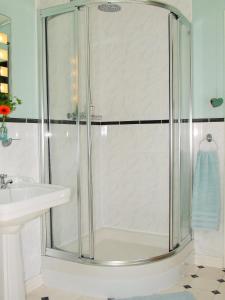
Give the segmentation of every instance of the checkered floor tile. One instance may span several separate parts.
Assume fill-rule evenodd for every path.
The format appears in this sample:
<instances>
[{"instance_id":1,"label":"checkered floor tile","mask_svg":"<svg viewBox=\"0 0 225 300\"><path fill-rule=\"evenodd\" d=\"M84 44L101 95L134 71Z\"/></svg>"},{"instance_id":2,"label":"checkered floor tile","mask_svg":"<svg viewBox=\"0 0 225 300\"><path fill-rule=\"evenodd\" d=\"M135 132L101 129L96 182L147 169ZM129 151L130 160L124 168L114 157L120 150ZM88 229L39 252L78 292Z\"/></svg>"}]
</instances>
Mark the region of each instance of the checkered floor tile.
<instances>
[{"instance_id":1,"label":"checkered floor tile","mask_svg":"<svg viewBox=\"0 0 225 300\"><path fill-rule=\"evenodd\" d=\"M212 267L208 267L201 265L197 266L193 265L185 265L184 275L179 284L171 289L170 289L165 292L187 291L195 296L196 300L225 300L225 269L214 268Z\"/></svg>"}]
</instances>

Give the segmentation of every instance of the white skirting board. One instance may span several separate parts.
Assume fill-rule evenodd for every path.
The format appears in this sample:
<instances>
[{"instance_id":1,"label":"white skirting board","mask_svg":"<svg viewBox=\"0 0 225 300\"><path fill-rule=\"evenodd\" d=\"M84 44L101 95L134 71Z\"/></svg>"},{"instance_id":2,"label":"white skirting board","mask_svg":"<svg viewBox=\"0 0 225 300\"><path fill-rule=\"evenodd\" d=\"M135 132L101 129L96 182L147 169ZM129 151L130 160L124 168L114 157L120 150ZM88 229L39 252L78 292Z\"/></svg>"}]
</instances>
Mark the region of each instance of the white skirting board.
<instances>
[{"instance_id":1,"label":"white skirting board","mask_svg":"<svg viewBox=\"0 0 225 300\"><path fill-rule=\"evenodd\" d=\"M201 265L206 266L219 268L223 268L224 266L224 262L222 257L215 257L211 256L197 255L195 253L194 258L194 260L196 265Z\"/></svg>"},{"instance_id":2,"label":"white skirting board","mask_svg":"<svg viewBox=\"0 0 225 300\"><path fill-rule=\"evenodd\" d=\"M43 285L43 279L42 274L40 274L26 281L25 284L26 294L28 294L32 292L34 290L38 288Z\"/></svg>"}]
</instances>

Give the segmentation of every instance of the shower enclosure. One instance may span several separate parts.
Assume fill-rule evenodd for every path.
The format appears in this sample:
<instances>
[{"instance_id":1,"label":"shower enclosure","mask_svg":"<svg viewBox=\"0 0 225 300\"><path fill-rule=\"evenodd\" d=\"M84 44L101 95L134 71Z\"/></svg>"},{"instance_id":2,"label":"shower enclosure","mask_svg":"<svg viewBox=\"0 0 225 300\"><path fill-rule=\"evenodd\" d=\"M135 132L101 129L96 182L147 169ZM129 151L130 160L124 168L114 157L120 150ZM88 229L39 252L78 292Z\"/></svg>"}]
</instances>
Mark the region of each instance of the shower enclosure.
<instances>
[{"instance_id":1,"label":"shower enclosure","mask_svg":"<svg viewBox=\"0 0 225 300\"><path fill-rule=\"evenodd\" d=\"M71 3L41 10L42 39L41 56L42 63L41 78L42 114L42 176L43 182L68 186L72 189L71 202L62 207L52 209L46 216L44 222L44 254L50 256L86 263L114 266L138 264L156 261L174 254L192 240L190 222L192 179L191 132L191 27L187 19L175 8L156 1L112 1L114 3L86 1L71 1Z\"/></svg>"}]
</instances>

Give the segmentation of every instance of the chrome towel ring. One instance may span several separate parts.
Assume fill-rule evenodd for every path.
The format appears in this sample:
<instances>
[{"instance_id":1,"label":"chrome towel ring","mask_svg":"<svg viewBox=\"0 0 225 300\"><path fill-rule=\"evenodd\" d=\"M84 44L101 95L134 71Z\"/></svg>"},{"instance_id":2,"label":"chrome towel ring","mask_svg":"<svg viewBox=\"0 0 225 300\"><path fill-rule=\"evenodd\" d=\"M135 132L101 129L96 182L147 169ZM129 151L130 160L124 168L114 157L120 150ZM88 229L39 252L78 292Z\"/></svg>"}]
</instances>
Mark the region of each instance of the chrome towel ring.
<instances>
[{"instance_id":1,"label":"chrome towel ring","mask_svg":"<svg viewBox=\"0 0 225 300\"><path fill-rule=\"evenodd\" d=\"M218 150L218 146L217 142L213 138L212 134L208 133L205 137L205 138L202 139L199 144L199 149L201 149L201 145L205 142L207 141L209 143L213 143L216 147L217 151Z\"/></svg>"}]
</instances>

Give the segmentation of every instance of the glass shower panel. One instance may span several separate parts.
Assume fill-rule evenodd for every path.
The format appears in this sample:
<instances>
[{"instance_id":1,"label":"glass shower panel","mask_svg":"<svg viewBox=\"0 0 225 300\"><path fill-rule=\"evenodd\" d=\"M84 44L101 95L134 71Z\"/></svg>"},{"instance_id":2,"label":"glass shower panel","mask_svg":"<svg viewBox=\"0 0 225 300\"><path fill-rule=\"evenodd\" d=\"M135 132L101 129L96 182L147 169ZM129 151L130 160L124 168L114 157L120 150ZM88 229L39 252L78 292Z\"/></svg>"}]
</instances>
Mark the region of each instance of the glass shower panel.
<instances>
[{"instance_id":1,"label":"glass shower panel","mask_svg":"<svg viewBox=\"0 0 225 300\"><path fill-rule=\"evenodd\" d=\"M191 55L190 36L190 29L182 20L178 20L172 15L170 20L171 28L171 36L173 47L172 55L173 77L173 138L173 181L173 231L171 243L172 249L186 240L190 239L190 210L192 182L191 181L192 176L191 157L191 85L191 63L190 59Z\"/></svg>"},{"instance_id":2,"label":"glass shower panel","mask_svg":"<svg viewBox=\"0 0 225 300\"><path fill-rule=\"evenodd\" d=\"M78 252L79 248L78 241L78 216L77 193L77 183L78 155L77 151L78 133L76 123L76 116L78 96L78 65L76 33L76 12L69 12L64 14L48 17L46 21L46 52L48 65L47 68L47 95L48 101L47 105L48 121L48 143L49 165L49 182L53 184L63 185L71 188L72 192L71 198L71 202L57 208L51 209L51 222L50 231L52 248L57 249L61 249L71 252ZM71 247L67 246L75 239L77 242Z\"/></svg>"},{"instance_id":3,"label":"glass shower panel","mask_svg":"<svg viewBox=\"0 0 225 300\"><path fill-rule=\"evenodd\" d=\"M169 227L169 113L169 67L168 44L168 11L161 8L130 3L126 4L120 4L120 10L116 12L102 12L95 6L89 6L89 15L90 79L91 101L95 116L101 117L101 123L95 120L92 124L92 164L93 186L95 245L95 259L110 261L131 261L145 259L163 254L168 253Z\"/></svg>"},{"instance_id":4,"label":"glass shower panel","mask_svg":"<svg viewBox=\"0 0 225 300\"><path fill-rule=\"evenodd\" d=\"M191 133L192 133L191 126L191 59L191 29L184 24L180 23L180 90L180 111L181 125L180 134L181 138L180 145L180 151L181 155L180 160L180 170L181 174L180 179L180 205L181 241L191 238L191 226L190 222L191 218L191 210L192 182L192 166Z\"/></svg>"}]
</instances>

